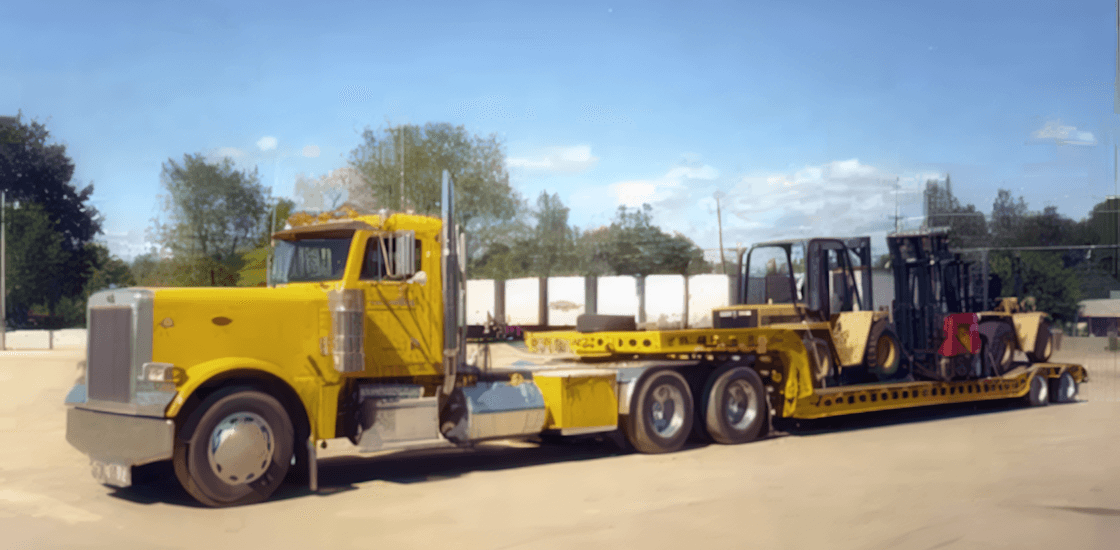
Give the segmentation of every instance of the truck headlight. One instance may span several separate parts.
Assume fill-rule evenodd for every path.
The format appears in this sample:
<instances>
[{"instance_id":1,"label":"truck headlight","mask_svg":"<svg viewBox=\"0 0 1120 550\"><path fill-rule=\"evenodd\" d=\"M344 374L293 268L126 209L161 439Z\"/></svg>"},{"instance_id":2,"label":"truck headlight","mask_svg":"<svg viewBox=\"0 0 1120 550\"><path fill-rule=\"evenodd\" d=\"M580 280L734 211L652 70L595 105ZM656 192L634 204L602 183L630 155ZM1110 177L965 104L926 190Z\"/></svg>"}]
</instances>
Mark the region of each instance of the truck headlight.
<instances>
[{"instance_id":1,"label":"truck headlight","mask_svg":"<svg viewBox=\"0 0 1120 550\"><path fill-rule=\"evenodd\" d=\"M174 365L167 363L148 362L143 364L139 378L141 381L156 382L174 382Z\"/></svg>"}]
</instances>

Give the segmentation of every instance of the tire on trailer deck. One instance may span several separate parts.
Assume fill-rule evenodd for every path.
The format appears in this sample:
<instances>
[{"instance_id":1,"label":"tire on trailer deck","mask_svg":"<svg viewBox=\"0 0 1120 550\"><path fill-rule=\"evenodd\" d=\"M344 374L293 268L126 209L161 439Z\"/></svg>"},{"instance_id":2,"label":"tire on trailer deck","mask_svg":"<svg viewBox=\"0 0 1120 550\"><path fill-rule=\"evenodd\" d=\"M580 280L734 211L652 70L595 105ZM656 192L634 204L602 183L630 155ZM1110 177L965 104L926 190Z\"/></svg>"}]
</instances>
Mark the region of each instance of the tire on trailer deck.
<instances>
[{"instance_id":1,"label":"tire on trailer deck","mask_svg":"<svg viewBox=\"0 0 1120 550\"><path fill-rule=\"evenodd\" d=\"M1001 321L981 322L978 330L987 343L988 349L985 354L985 361L996 375L1002 375L1009 371L1014 360L1015 340L1014 330L1007 322Z\"/></svg>"},{"instance_id":2,"label":"tire on trailer deck","mask_svg":"<svg viewBox=\"0 0 1120 550\"><path fill-rule=\"evenodd\" d=\"M1051 403L1068 403L1075 402L1078 394L1078 384L1072 375L1068 372L1064 372L1057 378L1049 379L1049 398Z\"/></svg>"},{"instance_id":3,"label":"tire on trailer deck","mask_svg":"<svg viewBox=\"0 0 1120 550\"><path fill-rule=\"evenodd\" d=\"M288 472L293 455L294 429L288 413L277 399L265 393L244 387L235 387L219 391L209 397L191 415L195 421L193 431L176 437L173 458L175 474L186 491L201 503L213 507L234 506L264 501L279 487Z\"/></svg>"},{"instance_id":4,"label":"tire on trailer deck","mask_svg":"<svg viewBox=\"0 0 1120 550\"><path fill-rule=\"evenodd\" d=\"M1047 362L1051 356L1053 339L1050 329L1050 322L1043 319L1039 325L1038 332L1035 343L1035 347L1033 351L1028 351L1027 355L1032 363L1038 363Z\"/></svg>"},{"instance_id":5,"label":"tire on trailer deck","mask_svg":"<svg viewBox=\"0 0 1120 550\"><path fill-rule=\"evenodd\" d=\"M652 372L645 376L633 395L629 415L622 420L623 431L634 448L640 452L649 454L664 453L679 450L685 443L693 428L695 408L689 385L682 375L674 371L665 369Z\"/></svg>"},{"instance_id":6,"label":"tire on trailer deck","mask_svg":"<svg viewBox=\"0 0 1120 550\"><path fill-rule=\"evenodd\" d=\"M637 330L636 323L633 316L617 315L582 314L577 317L576 324L577 331L583 333L617 331L633 331Z\"/></svg>"},{"instance_id":7,"label":"tire on trailer deck","mask_svg":"<svg viewBox=\"0 0 1120 550\"><path fill-rule=\"evenodd\" d=\"M704 395L705 426L708 433L714 441L723 444L736 444L745 443L758 438L763 432L768 419L769 408L764 387L758 374L750 367L739 365L724 367L714 372L709 378Z\"/></svg>"},{"instance_id":8,"label":"tire on trailer deck","mask_svg":"<svg viewBox=\"0 0 1120 550\"><path fill-rule=\"evenodd\" d=\"M882 381L891 380L897 378L901 375L901 349L897 335L886 322L878 322L872 329L867 342L865 360L869 372L873 373Z\"/></svg>"}]
</instances>

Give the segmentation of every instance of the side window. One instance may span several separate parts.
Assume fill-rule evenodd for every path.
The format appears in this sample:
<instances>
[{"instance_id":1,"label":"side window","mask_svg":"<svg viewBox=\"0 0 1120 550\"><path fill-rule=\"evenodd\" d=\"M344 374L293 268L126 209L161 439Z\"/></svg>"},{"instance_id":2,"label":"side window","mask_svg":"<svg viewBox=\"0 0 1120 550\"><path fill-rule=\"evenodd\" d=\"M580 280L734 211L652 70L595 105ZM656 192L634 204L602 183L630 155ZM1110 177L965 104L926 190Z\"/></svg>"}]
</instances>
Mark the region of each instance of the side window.
<instances>
[{"instance_id":1,"label":"side window","mask_svg":"<svg viewBox=\"0 0 1120 550\"><path fill-rule=\"evenodd\" d=\"M381 249L382 239L375 236L368 239L362 264L362 268L360 274L360 279L365 280L380 280L384 278L386 274L385 264Z\"/></svg>"},{"instance_id":2,"label":"side window","mask_svg":"<svg viewBox=\"0 0 1120 550\"><path fill-rule=\"evenodd\" d=\"M361 280L381 280L389 278L389 264L395 258L396 244L393 238L373 236L367 241L360 276ZM422 246L420 241L416 239L413 258L415 263L414 273L422 270Z\"/></svg>"}]
</instances>

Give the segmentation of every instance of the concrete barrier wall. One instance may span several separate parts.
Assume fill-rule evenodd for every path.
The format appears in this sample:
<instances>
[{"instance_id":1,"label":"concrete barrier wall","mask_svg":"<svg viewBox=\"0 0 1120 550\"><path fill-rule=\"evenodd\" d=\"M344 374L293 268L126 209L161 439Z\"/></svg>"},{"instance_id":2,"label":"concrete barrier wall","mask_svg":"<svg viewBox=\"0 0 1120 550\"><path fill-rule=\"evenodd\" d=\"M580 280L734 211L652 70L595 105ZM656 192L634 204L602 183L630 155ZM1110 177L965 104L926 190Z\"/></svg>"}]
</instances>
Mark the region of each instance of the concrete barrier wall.
<instances>
[{"instance_id":1,"label":"concrete barrier wall","mask_svg":"<svg viewBox=\"0 0 1120 550\"><path fill-rule=\"evenodd\" d=\"M523 279L514 279L505 281L505 302L506 324L515 326L519 325L532 326L540 325L540 280L536 278L525 278Z\"/></svg>"},{"instance_id":2,"label":"concrete barrier wall","mask_svg":"<svg viewBox=\"0 0 1120 550\"><path fill-rule=\"evenodd\" d=\"M584 313L586 309L585 282L584 277L550 277L547 282L548 317L547 324L551 326L574 326L579 315Z\"/></svg>"},{"instance_id":3,"label":"concrete barrier wall","mask_svg":"<svg viewBox=\"0 0 1120 550\"><path fill-rule=\"evenodd\" d=\"M59 349L83 349L86 345L86 329L65 329L56 331L40 330L23 330L6 332L4 340L6 350L36 350Z\"/></svg>"},{"instance_id":4,"label":"concrete barrier wall","mask_svg":"<svg viewBox=\"0 0 1120 550\"><path fill-rule=\"evenodd\" d=\"M485 280L468 280L466 286L466 320L469 325L485 325L489 316L494 317L496 301L494 280L487 279Z\"/></svg>"},{"instance_id":5,"label":"concrete barrier wall","mask_svg":"<svg viewBox=\"0 0 1120 550\"><path fill-rule=\"evenodd\" d=\"M597 313L611 315L633 315L637 320L639 309L639 300L636 279L631 276L609 276L607 277L599 277L597 283L597 300L598 304Z\"/></svg>"},{"instance_id":6,"label":"concrete barrier wall","mask_svg":"<svg viewBox=\"0 0 1120 550\"><path fill-rule=\"evenodd\" d=\"M684 310L684 277L677 275L652 275L646 277L644 283L645 305L645 318L647 323L656 323L657 327L663 329L680 328Z\"/></svg>"},{"instance_id":7,"label":"concrete barrier wall","mask_svg":"<svg viewBox=\"0 0 1120 550\"><path fill-rule=\"evenodd\" d=\"M731 302L729 277L724 275L704 274L689 277L689 328L710 328L712 324L711 310L715 308L728 306Z\"/></svg>"}]
</instances>

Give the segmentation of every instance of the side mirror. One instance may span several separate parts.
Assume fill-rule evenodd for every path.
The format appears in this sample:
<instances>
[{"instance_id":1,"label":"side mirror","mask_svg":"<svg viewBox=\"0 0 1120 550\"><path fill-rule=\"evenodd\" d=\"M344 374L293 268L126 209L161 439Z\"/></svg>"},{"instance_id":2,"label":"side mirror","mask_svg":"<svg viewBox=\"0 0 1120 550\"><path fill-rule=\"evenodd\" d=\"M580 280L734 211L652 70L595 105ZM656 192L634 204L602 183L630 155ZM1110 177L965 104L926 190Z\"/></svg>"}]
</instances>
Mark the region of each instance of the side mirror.
<instances>
[{"instance_id":1,"label":"side mirror","mask_svg":"<svg viewBox=\"0 0 1120 550\"><path fill-rule=\"evenodd\" d=\"M422 286L426 285L427 279L427 275L425 271L419 271L406 281L406 283L411 284L418 284Z\"/></svg>"}]
</instances>

